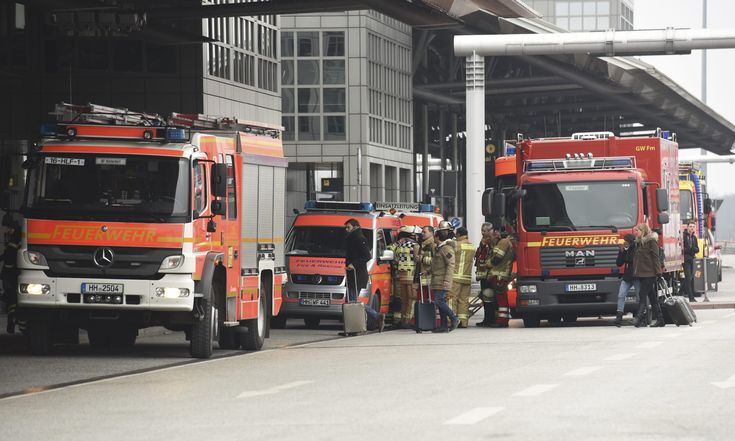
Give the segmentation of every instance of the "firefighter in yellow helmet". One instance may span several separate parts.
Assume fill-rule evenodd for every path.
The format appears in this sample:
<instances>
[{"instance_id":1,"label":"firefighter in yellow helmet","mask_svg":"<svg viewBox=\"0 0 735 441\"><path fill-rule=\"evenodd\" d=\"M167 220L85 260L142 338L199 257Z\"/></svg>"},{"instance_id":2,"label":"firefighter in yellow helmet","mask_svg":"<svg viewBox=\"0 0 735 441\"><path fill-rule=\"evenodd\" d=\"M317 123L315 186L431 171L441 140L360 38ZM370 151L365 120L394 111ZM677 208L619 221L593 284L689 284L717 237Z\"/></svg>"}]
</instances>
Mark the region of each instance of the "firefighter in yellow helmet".
<instances>
[{"instance_id":1,"label":"firefighter in yellow helmet","mask_svg":"<svg viewBox=\"0 0 735 441\"><path fill-rule=\"evenodd\" d=\"M453 275L453 282L450 296L450 308L457 313L460 322L459 328L467 328L469 317L469 301L472 271L474 260L475 248L468 238L468 233L467 229L463 227L459 227L456 232L457 238L455 245L455 269Z\"/></svg>"},{"instance_id":2,"label":"firefighter in yellow helmet","mask_svg":"<svg viewBox=\"0 0 735 441\"><path fill-rule=\"evenodd\" d=\"M433 294L435 303L439 311L441 326L431 332L449 332L455 329L459 326L459 319L447 303L447 294L452 288L452 282L455 264L455 254L454 233L450 224L446 221L441 221L438 226L435 232L435 250L431 265L431 290ZM447 323L449 318L452 323Z\"/></svg>"},{"instance_id":3,"label":"firefighter in yellow helmet","mask_svg":"<svg viewBox=\"0 0 735 441\"><path fill-rule=\"evenodd\" d=\"M512 278L512 268L514 256L514 248L511 237L508 233L503 232L500 239L493 249L492 254L487 264L489 271L490 281L497 305L496 322L489 327L507 328L510 316L507 292L509 284Z\"/></svg>"},{"instance_id":4,"label":"firefighter in yellow helmet","mask_svg":"<svg viewBox=\"0 0 735 441\"><path fill-rule=\"evenodd\" d=\"M394 325L402 328L409 327L413 316L413 303L415 300L415 295L414 272L416 268L416 260L419 253L419 246L415 238L415 228L412 226L403 226L399 229L398 240L389 246L389 249L393 250L395 258L392 262L395 272L397 280L398 292L400 296L400 310L393 313Z\"/></svg>"}]
</instances>

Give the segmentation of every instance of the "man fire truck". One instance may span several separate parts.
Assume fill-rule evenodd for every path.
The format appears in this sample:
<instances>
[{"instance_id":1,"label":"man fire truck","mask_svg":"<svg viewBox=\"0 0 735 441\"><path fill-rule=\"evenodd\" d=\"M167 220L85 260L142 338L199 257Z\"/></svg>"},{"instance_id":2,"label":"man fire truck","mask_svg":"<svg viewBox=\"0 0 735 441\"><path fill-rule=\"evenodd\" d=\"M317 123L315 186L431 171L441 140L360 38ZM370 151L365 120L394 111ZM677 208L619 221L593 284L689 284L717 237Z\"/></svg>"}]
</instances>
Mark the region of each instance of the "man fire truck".
<instances>
[{"instance_id":1,"label":"man fire truck","mask_svg":"<svg viewBox=\"0 0 735 441\"><path fill-rule=\"evenodd\" d=\"M664 276L670 287L683 262L680 244L677 144L660 131L653 137L617 138L611 132L574 134L572 138L519 140L516 153L518 193L517 309L527 327L539 326L540 320L561 316L567 321L574 321L579 316L611 315L615 313L620 270L615 263L621 236L631 232L636 224L645 222L659 233L659 244L663 251ZM484 196L483 205L486 216L505 209L505 195L488 189ZM626 301L625 312L636 311L635 293L631 293Z\"/></svg>"},{"instance_id":2,"label":"man fire truck","mask_svg":"<svg viewBox=\"0 0 735 441\"><path fill-rule=\"evenodd\" d=\"M175 114L170 119L95 105L77 106L62 103L56 107L57 123L44 127L43 138L25 164L29 171L26 188L24 238L20 251L19 304L29 324L31 350L36 354L47 354L56 334L86 329L92 346L133 345L140 328L157 325L185 331L193 357L210 358L215 338L221 348L259 350L269 332L269 318L279 312L285 269L283 258L285 171L288 163L283 154L279 128L231 119Z\"/></svg>"},{"instance_id":3,"label":"man fire truck","mask_svg":"<svg viewBox=\"0 0 735 441\"><path fill-rule=\"evenodd\" d=\"M323 319L342 319L342 309L348 284L356 281L346 279L344 250L345 222L353 217L359 222L363 234L366 238L373 257L367 266L369 277L367 295L358 297L360 301L369 305L374 311L387 314L393 286L390 264L394 256L388 248L401 225L398 217L376 211L373 203L316 201L307 201L304 212L298 214L288 235L286 246L288 281L285 288L286 293L280 315L276 319L275 326L284 327L288 318L302 318L308 328L317 328ZM377 323L369 319L367 328L376 329Z\"/></svg>"}]
</instances>

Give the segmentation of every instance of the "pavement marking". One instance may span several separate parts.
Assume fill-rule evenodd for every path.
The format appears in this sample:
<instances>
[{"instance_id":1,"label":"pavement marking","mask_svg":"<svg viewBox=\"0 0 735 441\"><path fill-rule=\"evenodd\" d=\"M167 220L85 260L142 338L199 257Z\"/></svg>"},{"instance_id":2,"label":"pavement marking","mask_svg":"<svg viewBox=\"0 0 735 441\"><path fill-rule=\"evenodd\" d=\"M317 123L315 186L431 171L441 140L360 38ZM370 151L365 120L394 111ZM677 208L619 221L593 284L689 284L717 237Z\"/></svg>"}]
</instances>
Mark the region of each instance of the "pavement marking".
<instances>
[{"instance_id":1,"label":"pavement marking","mask_svg":"<svg viewBox=\"0 0 735 441\"><path fill-rule=\"evenodd\" d=\"M725 381L723 382L712 382L711 384L720 388L726 389L730 388L735 387L735 375L733 375Z\"/></svg>"},{"instance_id":2,"label":"pavement marking","mask_svg":"<svg viewBox=\"0 0 735 441\"><path fill-rule=\"evenodd\" d=\"M481 421L502 411L505 408L499 407L478 407L457 416L443 423L446 425L470 425L475 424Z\"/></svg>"},{"instance_id":3,"label":"pavement marking","mask_svg":"<svg viewBox=\"0 0 735 441\"><path fill-rule=\"evenodd\" d=\"M302 381L297 381L278 386L273 387L266 389L254 391L247 391L243 392L236 397L238 398L247 398L259 396L275 394L282 391L314 383L314 381L308 380Z\"/></svg>"},{"instance_id":4,"label":"pavement marking","mask_svg":"<svg viewBox=\"0 0 735 441\"><path fill-rule=\"evenodd\" d=\"M724 316L723 318L730 318L735 316L735 312L731 313L730 313Z\"/></svg>"},{"instance_id":5,"label":"pavement marking","mask_svg":"<svg viewBox=\"0 0 735 441\"><path fill-rule=\"evenodd\" d=\"M645 342L640 344L635 348L642 349L648 349L656 347L662 344L664 342L658 341L652 341L648 342Z\"/></svg>"},{"instance_id":6,"label":"pavement marking","mask_svg":"<svg viewBox=\"0 0 735 441\"><path fill-rule=\"evenodd\" d=\"M603 360L605 361L620 361L625 360L632 357L636 355L635 353L623 353L619 354L616 354L608 357Z\"/></svg>"},{"instance_id":7,"label":"pavement marking","mask_svg":"<svg viewBox=\"0 0 735 441\"><path fill-rule=\"evenodd\" d=\"M602 366L589 366L585 367L582 367L571 371L564 374L564 376L582 376L587 375L598 370L602 369Z\"/></svg>"},{"instance_id":8,"label":"pavement marking","mask_svg":"<svg viewBox=\"0 0 735 441\"><path fill-rule=\"evenodd\" d=\"M520 392L516 392L513 396L536 396L544 393L559 386L558 384L539 384L530 387Z\"/></svg>"}]
</instances>

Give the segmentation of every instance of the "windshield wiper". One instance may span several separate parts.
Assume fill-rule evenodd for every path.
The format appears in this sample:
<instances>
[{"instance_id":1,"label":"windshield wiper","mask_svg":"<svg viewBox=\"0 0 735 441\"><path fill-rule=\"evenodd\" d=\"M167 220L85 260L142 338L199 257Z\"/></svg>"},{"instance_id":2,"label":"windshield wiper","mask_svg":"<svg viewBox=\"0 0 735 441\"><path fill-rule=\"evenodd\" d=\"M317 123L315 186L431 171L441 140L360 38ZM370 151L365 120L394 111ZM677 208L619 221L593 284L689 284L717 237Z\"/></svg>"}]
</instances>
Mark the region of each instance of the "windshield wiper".
<instances>
[{"instance_id":1,"label":"windshield wiper","mask_svg":"<svg viewBox=\"0 0 735 441\"><path fill-rule=\"evenodd\" d=\"M552 226L541 227L539 231L545 232L552 231L575 231L578 229L577 228L573 226L554 225Z\"/></svg>"},{"instance_id":2,"label":"windshield wiper","mask_svg":"<svg viewBox=\"0 0 735 441\"><path fill-rule=\"evenodd\" d=\"M606 229L610 229L613 233L617 233L618 232L618 228L616 226L612 225L587 225L589 226L585 226L585 228L589 228L591 229L595 228Z\"/></svg>"}]
</instances>

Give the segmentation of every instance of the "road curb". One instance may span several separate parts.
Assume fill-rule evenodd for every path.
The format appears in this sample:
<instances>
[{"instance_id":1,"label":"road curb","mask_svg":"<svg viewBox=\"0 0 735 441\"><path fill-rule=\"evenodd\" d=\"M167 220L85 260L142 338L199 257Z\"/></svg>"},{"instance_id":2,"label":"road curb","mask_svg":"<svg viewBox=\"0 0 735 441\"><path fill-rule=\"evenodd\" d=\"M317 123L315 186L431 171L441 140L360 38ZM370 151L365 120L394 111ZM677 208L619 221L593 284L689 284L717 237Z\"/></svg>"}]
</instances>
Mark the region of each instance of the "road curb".
<instances>
[{"instance_id":1,"label":"road curb","mask_svg":"<svg viewBox=\"0 0 735 441\"><path fill-rule=\"evenodd\" d=\"M729 302L707 303L703 303L699 302L697 303L691 303L692 308L696 310L719 309L731 309L735 308L735 302Z\"/></svg>"}]
</instances>

